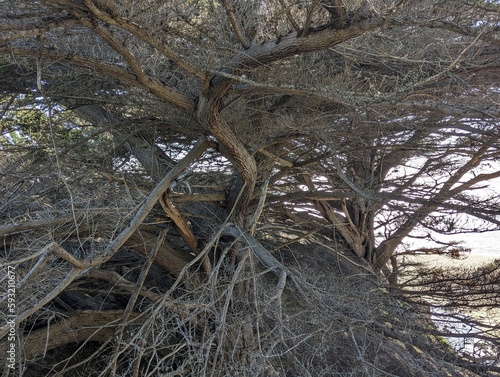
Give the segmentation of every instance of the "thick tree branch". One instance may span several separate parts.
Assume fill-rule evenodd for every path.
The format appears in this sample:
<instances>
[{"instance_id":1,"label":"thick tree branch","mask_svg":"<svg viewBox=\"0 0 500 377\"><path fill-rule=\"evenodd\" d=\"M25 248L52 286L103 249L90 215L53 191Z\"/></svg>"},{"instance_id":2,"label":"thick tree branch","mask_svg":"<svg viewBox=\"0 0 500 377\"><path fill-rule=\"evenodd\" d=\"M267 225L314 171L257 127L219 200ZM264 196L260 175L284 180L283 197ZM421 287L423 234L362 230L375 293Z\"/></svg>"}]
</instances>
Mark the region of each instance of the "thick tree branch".
<instances>
[{"instance_id":1,"label":"thick tree branch","mask_svg":"<svg viewBox=\"0 0 500 377\"><path fill-rule=\"evenodd\" d=\"M134 73L139 83L150 90L153 94L166 101L184 110L191 111L193 110L193 102L186 97L175 90L161 83L157 80L151 78L145 74L139 62L131 52L122 44L107 30L102 27L95 25L89 20L85 18L81 18L80 21L83 25L95 31L100 36L119 54L125 59Z\"/></svg>"},{"instance_id":2,"label":"thick tree branch","mask_svg":"<svg viewBox=\"0 0 500 377\"><path fill-rule=\"evenodd\" d=\"M249 45L239 27L235 16L233 11L228 3L228 0L223 0L223 5L230 23L239 41L243 47L243 48L248 49Z\"/></svg>"},{"instance_id":3,"label":"thick tree branch","mask_svg":"<svg viewBox=\"0 0 500 377\"><path fill-rule=\"evenodd\" d=\"M139 227L152 209L174 180L181 174L195 161L201 156L210 145L206 138L202 137L195 143L189 153L172 168L168 173L156 186L151 192L148 197L141 206L134 217L131 221L129 226L122 231L110 244L99 258L100 263L102 263L110 258L127 240Z\"/></svg>"},{"instance_id":4,"label":"thick tree branch","mask_svg":"<svg viewBox=\"0 0 500 377\"><path fill-rule=\"evenodd\" d=\"M303 28L303 32L301 33L301 37L307 37L309 34L309 29L311 25L313 15L316 10L316 9L320 2L320 0L314 0L309 9L304 24Z\"/></svg>"},{"instance_id":5,"label":"thick tree branch","mask_svg":"<svg viewBox=\"0 0 500 377\"><path fill-rule=\"evenodd\" d=\"M243 187L236 187L236 191L243 190L236 212L237 217L242 215L248 204L253 193L257 177L257 166L254 157L251 155L235 133L231 129L227 123L223 120L220 114L220 100L223 96L211 93L206 97L201 97L199 101L197 115L198 119L206 128L226 149L233 163L243 182ZM233 209L228 208L229 212Z\"/></svg>"},{"instance_id":6,"label":"thick tree branch","mask_svg":"<svg viewBox=\"0 0 500 377\"><path fill-rule=\"evenodd\" d=\"M85 311L73 314L68 318L58 323L53 324L48 328L44 328L31 332L23 337L23 355L27 360L31 360L37 356L41 355L54 348L72 343L79 343L89 341L105 342L113 338L115 330L119 325L124 313L124 310L113 310L109 311ZM134 324L139 324L145 320L138 313L133 313L129 318L129 323ZM6 355L7 347L7 340L5 339L0 344L0 352Z\"/></svg>"},{"instance_id":7,"label":"thick tree branch","mask_svg":"<svg viewBox=\"0 0 500 377\"><path fill-rule=\"evenodd\" d=\"M205 74L203 73L183 59L177 54L158 39L151 35L138 25L130 22L129 21L115 15L112 16L96 7L94 3L90 0L85 0L84 2L96 17L110 25L117 26L147 43L156 49L181 69L187 73L194 75L201 80L205 80Z\"/></svg>"},{"instance_id":8,"label":"thick tree branch","mask_svg":"<svg viewBox=\"0 0 500 377\"><path fill-rule=\"evenodd\" d=\"M359 36L370 31L393 25L393 22L379 18L372 18L353 25L348 28L339 30L328 29L315 31L311 31L307 38L302 38L295 32L283 36L280 40L276 39L270 40L261 45L253 45L248 49L237 54L225 67L230 68L230 73L247 70L282 59L298 54L303 54L325 49L341 43Z\"/></svg>"},{"instance_id":9,"label":"thick tree branch","mask_svg":"<svg viewBox=\"0 0 500 377\"><path fill-rule=\"evenodd\" d=\"M296 32L299 33L301 32L301 28L292 15L290 11L290 6L286 4L285 4L284 0L279 0L279 2L281 6L284 10L286 14L288 20L293 27Z\"/></svg>"}]
</instances>

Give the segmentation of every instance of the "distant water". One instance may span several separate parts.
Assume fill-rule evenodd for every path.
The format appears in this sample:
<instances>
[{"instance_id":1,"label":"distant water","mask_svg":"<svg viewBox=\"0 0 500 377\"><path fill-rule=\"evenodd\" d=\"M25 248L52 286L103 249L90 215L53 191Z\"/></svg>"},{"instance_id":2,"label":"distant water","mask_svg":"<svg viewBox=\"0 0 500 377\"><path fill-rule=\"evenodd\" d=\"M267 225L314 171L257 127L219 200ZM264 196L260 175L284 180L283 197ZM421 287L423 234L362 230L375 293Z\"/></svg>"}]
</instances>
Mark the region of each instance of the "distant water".
<instances>
[{"instance_id":1,"label":"distant water","mask_svg":"<svg viewBox=\"0 0 500 377\"><path fill-rule=\"evenodd\" d=\"M439 236L439 240L450 241L463 241L462 245L471 249L471 253L476 254L487 254L496 257L500 258L500 230L490 232L464 234L448 236Z\"/></svg>"},{"instance_id":2,"label":"distant water","mask_svg":"<svg viewBox=\"0 0 500 377\"><path fill-rule=\"evenodd\" d=\"M500 355L498 346L488 341L480 339L474 337L475 332L481 335L482 329L472 324L468 318L471 314L483 315L482 311L473 311L466 316L456 313L447 312L446 309L431 305L432 319L436 325L437 329L446 333L450 333L449 337L445 336L450 345L459 353L474 358L484 364L489 365L500 366ZM436 238L441 241L462 241L460 245L471 249L470 257L477 256L495 259L500 259L500 230L489 232L454 235L448 236L436 235ZM493 325L495 321L495 317L488 317L493 314L488 312L487 318L480 318L481 322Z\"/></svg>"},{"instance_id":3,"label":"distant water","mask_svg":"<svg viewBox=\"0 0 500 377\"><path fill-rule=\"evenodd\" d=\"M472 233L465 234L449 235L433 234L433 238L434 238L442 242L450 242L454 241L459 242L459 245L471 249L471 255L491 256L493 258L500 258L500 230L497 231ZM432 244L430 241L416 240L411 240L410 242L412 250L419 247L427 248L440 246L436 244Z\"/></svg>"},{"instance_id":4,"label":"distant water","mask_svg":"<svg viewBox=\"0 0 500 377\"><path fill-rule=\"evenodd\" d=\"M482 363L486 365L491 365L500 366L500 360L499 348L493 343L486 340L475 338L474 335L483 335L483 329L473 324L469 318L460 314L447 312L446 310L436 306L430 306L431 313L433 313L431 317L435 324L437 329L442 332L452 334L449 337L445 336L450 345L459 353L474 358ZM488 324L493 325L493 322Z\"/></svg>"}]
</instances>

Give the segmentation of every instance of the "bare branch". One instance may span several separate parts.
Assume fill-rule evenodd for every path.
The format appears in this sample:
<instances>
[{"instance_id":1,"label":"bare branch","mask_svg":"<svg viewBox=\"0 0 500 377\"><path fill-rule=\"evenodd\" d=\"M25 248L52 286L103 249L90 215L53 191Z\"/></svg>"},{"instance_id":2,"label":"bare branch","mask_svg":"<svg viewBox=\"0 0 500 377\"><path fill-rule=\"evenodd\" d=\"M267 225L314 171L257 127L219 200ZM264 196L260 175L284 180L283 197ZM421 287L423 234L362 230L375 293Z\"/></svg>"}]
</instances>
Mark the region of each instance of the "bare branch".
<instances>
[{"instance_id":1,"label":"bare branch","mask_svg":"<svg viewBox=\"0 0 500 377\"><path fill-rule=\"evenodd\" d=\"M233 11L228 3L228 0L223 0L223 5L226 12L227 16L236 35L243 48L248 49L249 45L239 27Z\"/></svg>"},{"instance_id":2,"label":"bare branch","mask_svg":"<svg viewBox=\"0 0 500 377\"><path fill-rule=\"evenodd\" d=\"M171 49L152 36L139 26L115 15L112 16L96 7L92 0L84 0L85 4L89 7L93 14L106 23L117 26L149 44L160 52L180 68L186 72L195 76L201 80L205 80L205 75L200 71L179 56Z\"/></svg>"}]
</instances>

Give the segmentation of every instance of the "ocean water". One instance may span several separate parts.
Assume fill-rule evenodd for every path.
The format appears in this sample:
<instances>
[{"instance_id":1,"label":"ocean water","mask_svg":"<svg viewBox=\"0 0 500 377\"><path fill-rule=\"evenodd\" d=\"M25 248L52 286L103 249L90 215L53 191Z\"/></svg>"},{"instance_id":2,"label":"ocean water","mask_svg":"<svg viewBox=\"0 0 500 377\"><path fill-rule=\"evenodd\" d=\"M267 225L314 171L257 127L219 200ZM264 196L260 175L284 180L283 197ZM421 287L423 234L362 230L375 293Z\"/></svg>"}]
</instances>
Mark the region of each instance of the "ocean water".
<instances>
[{"instance_id":1,"label":"ocean water","mask_svg":"<svg viewBox=\"0 0 500 377\"><path fill-rule=\"evenodd\" d=\"M433 238L442 242L453 242L451 241L459 242L458 246L469 248L471 251L471 256L491 257L500 259L500 230L495 230L497 231L450 235L432 234ZM409 239L408 243L411 249L416 250L419 248L439 247L439 245L427 240ZM417 231L418 234L422 235L426 233Z\"/></svg>"},{"instance_id":2,"label":"ocean water","mask_svg":"<svg viewBox=\"0 0 500 377\"><path fill-rule=\"evenodd\" d=\"M483 335L483 329L472 323L468 317L460 314L448 312L444 309L436 306L431 306L430 309L432 314L431 317L436 326L437 330L452 336L444 336L448 342L458 353L475 359L483 364L488 365L500 366L500 355L498 346L489 341L474 337L474 335ZM494 325L493 320L489 325ZM483 322L488 324L488 321Z\"/></svg>"},{"instance_id":3,"label":"ocean water","mask_svg":"<svg viewBox=\"0 0 500 377\"><path fill-rule=\"evenodd\" d=\"M497 231L478 233L463 234L450 236L444 236L440 235L438 240L451 241L464 241L460 244L471 249L471 254L488 254L488 256L496 257L500 258L500 230Z\"/></svg>"},{"instance_id":4,"label":"ocean water","mask_svg":"<svg viewBox=\"0 0 500 377\"><path fill-rule=\"evenodd\" d=\"M484 311L472 309L466 314L448 312L446 309L438 306L431 305L432 319L439 331L450 334L450 336L444 336L451 346L459 353L475 359L486 365L500 366L500 348L491 342L475 337L475 334L482 335L483 329L479 326L475 325L471 318L480 322L489 324L491 326L497 324L499 311ZM477 256L483 258L500 259L500 230L497 231L447 236L437 235L433 235L440 241L462 241L460 245L471 249L470 256ZM465 259L464 264L470 263ZM423 245L420 241L418 245Z\"/></svg>"}]
</instances>

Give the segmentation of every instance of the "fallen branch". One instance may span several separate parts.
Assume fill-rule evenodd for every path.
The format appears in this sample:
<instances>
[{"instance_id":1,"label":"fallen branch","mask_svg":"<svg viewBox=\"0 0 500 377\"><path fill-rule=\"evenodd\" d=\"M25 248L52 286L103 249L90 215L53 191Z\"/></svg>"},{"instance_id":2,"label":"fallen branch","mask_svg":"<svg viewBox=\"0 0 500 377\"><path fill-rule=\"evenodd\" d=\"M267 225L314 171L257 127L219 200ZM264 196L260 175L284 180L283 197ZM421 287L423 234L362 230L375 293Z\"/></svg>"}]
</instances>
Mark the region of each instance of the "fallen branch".
<instances>
[{"instance_id":1,"label":"fallen branch","mask_svg":"<svg viewBox=\"0 0 500 377\"><path fill-rule=\"evenodd\" d=\"M199 254L200 251L197 237L195 235L185 219L178 209L174 205L169 197L168 193L166 193L160 197L160 203L162 207L165 212L174 223L181 236L189 247L195 254ZM204 270L209 275L212 269L210 262L207 256L205 256L202 261L202 265Z\"/></svg>"},{"instance_id":2,"label":"fallen branch","mask_svg":"<svg viewBox=\"0 0 500 377\"><path fill-rule=\"evenodd\" d=\"M199 158L210 145L208 141L205 137L201 137L195 144L188 154L173 167L151 192L148 197L139 209L128 227L124 229L106 249L103 254L96 258L99 264L103 263L110 259L118 250L139 227L163 194L177 177L183 173L197 158Z\"/></svg>"},{"instance_id":3,"label":"fallen branch","mask_svg":"<svg viewBox=\"0 0 500 377\"><path fill-rule=\"evenodd\" d=\"M279 280L276 293L275 293L274 297L279 297L284 288L287 277L291 279L302 295L307 299L308 297L304 290L304 285L303 281L280 262L252 236L234 225L228 224L224 229L222 233L224 235L228 235L234 237L251 249L255 256L269 269L279 277Z\"/></svg>"},{"instance_id":4,"label":"fallen branch","mask_svg":"<svg viewBox=\"0 0 500 377\"><path fill-rule=\"evenodd\" d=\"M44 297L40 299L36 305L28 309L16 316L15 321L17 323L19 323L27 318L52 300L58 295L70 284L79 276L82 270L77 268L72 268L68 273L64 279L60 282ZM0 330L0 338L3 338L8 332L10 327L7 323Z\"/></svg>"},{"instance_id":5,"label":"fallen branch","mask_svg":"<svg viewBox=\"0 0 500 377\"><path fill-rule=\"evenodd\" d=\"M70 284L90 268L99 266L109 260L127 241L138 229L161 196L167 190L171 183L191 165L208 148L209 144L205 137L201 137L195 144L189 153L180 161L169 172L152 191L148 197L140 207L128 227L123 230L110 244L101 255L95 256L91 259L78 259L56 243L51 243L42 255L41 265L45 263L45 259L48 254L53 253L69 263L73 266L64 279L57 284L49 293L40 299L36 305L17 315L15 322L19 323L27 318L52 300L66 288ZM0 338L3 338L9 330L9 325L4 325L0 330ZM38 263L33 269L38 270Z\"/></svg>"},{"instance_id":6,"label":"fallen branch","mask_svg":"<svg viewBox=\"0 0 500 377\"><path fill-rule=\"evenodd\" d=\"M109 311L84 311L73 314L68 318L58 323L52 324L50 329L44 328L31 332L23 337L23 356L26 360L30 360L39 355L43 354L49 350L60 346L72 343L77 343L85 341L96 341L103 342L114 336L115 328L122 323L123 310L113 310ZM132 313L129 317L129 323L140 323L145 319L136 313ZM0 343L0 354L5 355L7 351L7 338Z\"/></svg>"}]
</instances>

